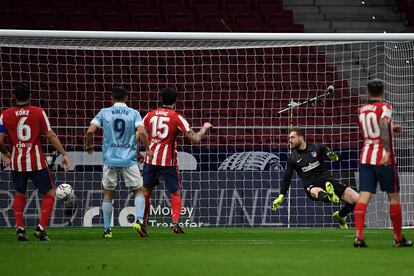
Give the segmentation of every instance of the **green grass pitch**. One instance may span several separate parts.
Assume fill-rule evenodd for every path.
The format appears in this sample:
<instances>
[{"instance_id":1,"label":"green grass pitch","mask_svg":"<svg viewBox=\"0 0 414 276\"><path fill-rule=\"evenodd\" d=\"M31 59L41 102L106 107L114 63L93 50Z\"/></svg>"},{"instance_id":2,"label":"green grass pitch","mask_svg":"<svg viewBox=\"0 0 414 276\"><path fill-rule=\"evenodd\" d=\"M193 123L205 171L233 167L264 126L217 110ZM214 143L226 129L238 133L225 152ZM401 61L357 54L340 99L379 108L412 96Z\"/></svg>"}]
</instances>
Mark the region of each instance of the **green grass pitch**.
<instances>
[{"instance_id":1,"label":"green grass pitch","mask_svg":"<svg viewBox=\"0 0 414 276\"><path fill-rule=\"evenodd\" d=\"M352 243L354 234L353 230L326 229L246 228L197 228L186 229L185 235L175 235L165 228L149 229L150 237L145 239L138 237L131 228L114 228L112 240L103 240L101 228L49 228L48 232L51 242L40 242L33 237L30 229L30 242L17 242L13 228L1 228L0 233L0 275L141 275L325 275L333 276L344 275L414 275L414 248L393 248L391 244L392 230L366 230L366 238L369 248L353 248ZM407 238L412 238L412 230L406 230Z\"/></svg>"}]
</instances>

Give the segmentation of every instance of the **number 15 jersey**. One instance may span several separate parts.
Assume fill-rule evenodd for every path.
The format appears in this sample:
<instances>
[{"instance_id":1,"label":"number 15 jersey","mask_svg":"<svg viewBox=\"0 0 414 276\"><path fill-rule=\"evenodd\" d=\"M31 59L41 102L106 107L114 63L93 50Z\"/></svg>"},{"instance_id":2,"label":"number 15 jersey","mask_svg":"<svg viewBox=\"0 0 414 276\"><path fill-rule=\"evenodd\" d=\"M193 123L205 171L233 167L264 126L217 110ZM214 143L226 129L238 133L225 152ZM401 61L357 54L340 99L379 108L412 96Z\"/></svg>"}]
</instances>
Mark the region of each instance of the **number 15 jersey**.
<instances>
[{"instance_id":1,"label":"number 15 jersey","mask_svg":"<svg viewBox=\"0 0 414 276\"><path fill-rule=\"evenodd\" d=\"M100 111L91 122L91 124L103 129L103 162L105 166L112 167L129 167L137 164L137 155L136 128L139 126L143 126L142 118L139 112L129 107L124 103L115 103L112 107L100 109Z\"/></svg>"},{"instance_id":2,"label":"number 15 jersey","mask_svg":"<svg viewBox=\"0 0 414 276\"><path fill-rule=\"evenodd\" d=\"M150 150L153 151L153 158L146 157L145 163L160 166L178 166L176 144L176 138L180 132L184 134L191 130L189 124L180 113L168 108L159 108L148 113L144 118L144 124L148 131L150 143Z\"/></svg>"},{"instance_id":3,"label":"number 15 jersey","mask_svg":"<svg viewBox=\"0 0 414 276\"><path fill-rule=\"evenodd\" d=\"M47 116L43 109L35 106L26 105L24 106L18 106L9 108L3 112L0 118L0 132L6 133L9 137L12 151L11 156L11 170L21 172L28 172L40 170L48 167L42 148L41 135L46 133L51 129L49 121Z\"/></svg>"},{"instance_id":4,"label":"number 15 jersey","mask_svg":"<svg viewBox=\"0 0 414 276\"><path fill-rule=\"evenodd\" d=\"M394 162L393 139L392 120L392 109L390 105L383 101L371 101L361 106L358 110L358 114L360 127L364 140L364 144L360 156L360 164L380 165L384 150L384 146L381 140L379 123L381 118L387 119L388 123L389 134L390 140L391 158L389 158L387 165L392 165Z\"/></svg>"}]
</instances>

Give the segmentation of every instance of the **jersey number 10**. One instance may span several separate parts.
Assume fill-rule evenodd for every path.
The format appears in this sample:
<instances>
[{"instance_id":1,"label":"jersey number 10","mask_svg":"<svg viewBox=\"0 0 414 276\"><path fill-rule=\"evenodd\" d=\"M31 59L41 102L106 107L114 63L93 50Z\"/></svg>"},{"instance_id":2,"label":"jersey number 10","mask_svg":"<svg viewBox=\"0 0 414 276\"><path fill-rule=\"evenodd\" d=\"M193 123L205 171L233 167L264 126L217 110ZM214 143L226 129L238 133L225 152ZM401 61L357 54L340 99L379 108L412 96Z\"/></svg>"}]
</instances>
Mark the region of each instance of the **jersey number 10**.
<instances>
[{"instance_id":1,"label":"jersey number 10","mask_svg":"<svg viewBox=\"0 0 414 276\"><path fill-rule=\"evenodd\" d=\"M376 114L373 112L370 112L366 113L361 113L359 116L359 120L363 129L364 134L364 138L375 139L380 137L380 130Z\"/></svg>"}]
</instances>

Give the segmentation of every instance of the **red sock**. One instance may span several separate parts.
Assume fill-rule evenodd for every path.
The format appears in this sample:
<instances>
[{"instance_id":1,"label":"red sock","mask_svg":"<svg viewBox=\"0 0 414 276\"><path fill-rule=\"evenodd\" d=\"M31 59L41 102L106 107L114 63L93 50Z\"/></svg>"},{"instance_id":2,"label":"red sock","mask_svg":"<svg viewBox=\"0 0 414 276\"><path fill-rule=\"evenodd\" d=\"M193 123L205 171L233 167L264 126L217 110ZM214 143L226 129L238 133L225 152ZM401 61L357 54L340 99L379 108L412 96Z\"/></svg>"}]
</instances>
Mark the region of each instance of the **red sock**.
<instances>
[{"instance_id":1,"label":"red sock","mask_svg":"<svg viewBox=\"0 0 414 276\"><path fill-rule=\"evenodd\" d=\"M367 205L363 203L358 202L355 207L354 210L355 223L356 237L361 240L363 240L363 234L365 218L366 213L367 209Z\"/></svg>"},{"instance_id":2,"label":"red sock","mask_svg":"<svg viewBox=\"0 0 414 276\"><path fill-rule=\"evenodd\" d=\"M172 222L174 223L178 223L180 219L181 207L181 195L176 195L172 194L171 198L172 212Z\"/></svg>"},{"instance_id":3,"label":"red sock","mask_svg":"<svg viewBox=\"0 0 414 276\"><path fill-rule=\"evenodd\" d=\"M397 204L390 204L390 218L392 222L393 225L394 237L395 240L400 241L402 240L402 215L401 206L398 202Z\"/></svg>"},{"instance_id":4,"label":"red sock","mask_svg":"<svg viewBox=\"0 0 414 276\"><path fill-rule=\"evenodd\" d=\"M53 196L45 195L43 195L43 197L41 205L41 212L40 221L39 223L42 228L45 229L48 222L52 213L54 205L55 199Z\"/></svg>"},{"instance_id":5,"label":"red sock","mask_svg":"<svg viewBox=\"0 0 414 276\"><path fill-rule=\"evenodd\" d=\"M23 217L24 210L26 202L26 198L25 195L20 194L16 194L14 198L13 208L15 219L16 227L24 228Z\"/></svg>"},{"instance_id":6,"label":"red sock","mask_svg":"<svg viewBox=\"0 0 414 276\"><path fill-rule=\"evenodd\" d=\"M150 211L150 197L145 196L145 206L143 222L144 223L144 227L147 227L148 219Z\"/></svg>"}]
</instances>

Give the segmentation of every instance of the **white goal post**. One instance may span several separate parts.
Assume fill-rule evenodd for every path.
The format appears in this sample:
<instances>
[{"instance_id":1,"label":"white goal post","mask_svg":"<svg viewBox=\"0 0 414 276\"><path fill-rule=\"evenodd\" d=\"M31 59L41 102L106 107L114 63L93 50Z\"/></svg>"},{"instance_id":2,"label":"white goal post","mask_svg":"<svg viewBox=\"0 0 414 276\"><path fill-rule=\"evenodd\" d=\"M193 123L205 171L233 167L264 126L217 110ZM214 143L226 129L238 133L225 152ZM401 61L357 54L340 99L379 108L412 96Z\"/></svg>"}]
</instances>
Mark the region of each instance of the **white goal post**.
<instances>
[{"instance_id":1,"label":"white goal post","mask_svg":"<svg viewBox=\"0 0 414 276\"><path fill-rule=\"evenodd\" d=\"M130 93L129 105L144 114L159 105L158 92L168 86L176 87L180 94L177 108L196 130L206 121L213 122L214 128L200 145L192 146L180 137L178 142L179 166L183 188L182 222L188 227L220 226L259 227L334 227L331 214L340 207L311 201L305 195L300 180L294 177L288 199L275 214L270 211L271 202L277 195L284 172L287 153L287 134L290 126L299 126L305 130L307 141L326 144L340 154L342 160L337 163L326 162L326 165L343 184L357 188L358 157L360 142L356 108L365 100L364 90L368 79L376 77L384 79L388 93L386 99L393 105L395 121L404 127L404 132L395 139L400 177L404 227L414 226L414 98L414 34L372 33L368 34L240 33L188 33L0 30L0 105L1 111L12 105L13 86L20 81L29 81L32 91L32 103L45 109L55 130L69 153L73 163L69 172L63 173L59 165L60 158L49 145L43 149L49 153L50 165L57 184L65 182L73 186L77 197L75 209L57 201L51 222L51 226L97 226L103 224L100 214L101 196L101 137L97 137L94 156L83 153L84 134L92 118L102 107L111 105L110 92L113 85L123 85ZM13 189L8 169L2 166L0 172L0 226L15 226L12 213ZM169 194L161 186L156 189L151 201L150 226L166 226L170 221ZM123 185L119 185L114 202L114 225L130 226L133 212L131 194ZM371 227L389 227L388 208L384 194L379 193L370 205L367 216L367 224ZM25 224L32 226L39 212L39 195L29 186Z\"/></svg>"}]
</instances>

